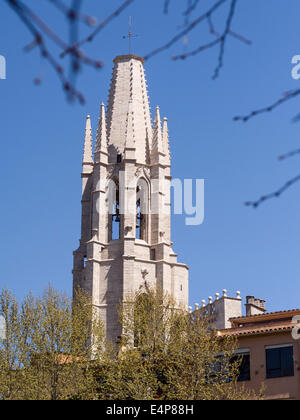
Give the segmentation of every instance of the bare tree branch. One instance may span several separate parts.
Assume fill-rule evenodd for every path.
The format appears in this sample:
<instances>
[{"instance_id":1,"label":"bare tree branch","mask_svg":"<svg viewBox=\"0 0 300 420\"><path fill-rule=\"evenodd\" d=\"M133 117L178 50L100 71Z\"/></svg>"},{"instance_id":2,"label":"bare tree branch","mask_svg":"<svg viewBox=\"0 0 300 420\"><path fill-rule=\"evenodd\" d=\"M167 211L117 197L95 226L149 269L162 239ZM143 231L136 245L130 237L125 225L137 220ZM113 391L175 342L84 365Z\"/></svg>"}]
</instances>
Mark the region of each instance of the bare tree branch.
<instances>
[{"instance_id":1,"label":"bare tree branch","mask_svg":"<svg viewBox=\"0 0 300 420\"><path fill-rule=\"evenodd\" d=\"M183 14L186 16L190 15L196 8L198 6L199 0L190 0L189 4L187 8L184 12Z\"/></svg>"},{"instance_id":2,"label":"bare tree branch","mask_svg":"<svg viewBox=\"0 0 300 420\"><path fill-rule=\"evenodd\" d=\"M48 61L57 74L62 83L63 89L74 97L76 97L82 105L85 101L83 95L75 89L75 87L71 85L68 79L66 78L63 67L59 65L47 48L42 35L35 27L24 11L22 4L17 0L6 0L13 9L18 16L32 34L34 38L33 44L39 47L41 55L44 58Z\"/></svg>"},{"instance_id":3,"label":"bare tree branch","mask_svg":"<svg viewBox=\"0 0 300 420\"><path fill-rule=\"evenodd\" d=\"M164 14L168 14L169 10L170 2L172 0L165 0L164 3Z\"/></svg>"},{"instance_id":4,"label":"bare tree branch","mask_svg":"<svg viewBox=\"0 0 300 420\"><path fill-rule=\"evenodd\" d=\"M71 7L67 7L61 0L48 0L48 2L58 9L65 15L69 22L69 42L67 43L28 6L21 0L5 0L12 9L32 34L34 38L32 42L24 48L27 52L31 51L34 47L38 47L43 58L48 61L51 66L57 73L67 94L69 99L77 98L81 104L85 102L82 94L76 90L75 86L77 75L81 67L81 63L92 66L98 69L102 67L103 63L99 60L94 60L85 55L83 51L79 50L79 46L86 42L91 41L95 35L115 17L119 15L125 8L135 0L127 0L116 10L101 23L96 28L90 36L84 40L78 42L78 25L81 21L90 26L94 26L97 22L96 18L84 14L80 11L82 0L72 0ZM66 76L64 68L58 63L48 48L45 41L44 37L50 40L63 50L62 57L67 53L71 55L71 65L69 77ZM40 84L40 78L34 79Z\"/></svg>"},{"instance_id":5,"label":"bare tree branch","mask_svg":"<svg viewBox=\"0 0 300 420\"><path fill-rule=\"evenodd\" d=\"M269 199L273 198L278 197L289 188L294 184L299 181L300 181L300 175L297 175L297 176L293 178L288 181L280 188L276 191L272 193L262 196L261 198L256 201L248 201L244 203L247 206L251 206L254 208L256 208L262 203Z\"/></svg>"},{"instance_id":6,"label":"bare tree branch","mask_svg":"<svg viewBox=\"0 0 300 420\"><path fill-rule=\"evenodd\" d=\"M76 11L76 13L70 13L68 14L70 22L69 35L69 45L76 43L78 41L79 31L78 25L80 20L76 17L80 15L80 11L82 4L82 0L72 0L72 5L70 11ZM80 59L77 55L71 54L71 65L69 77L72 85L75 85L78 73L80 69ZM72 100L72 97L68 98Z\"/></svg>"},{"instance_id":7,"label":"bare tree branch","mask_svg":"<svg viewBox=\"0 0 300 420\"><path fill-rule=\"evenodd\" d=\"M76 79L82 64L90 65L96 68L100 68L104 65L100 60L95 60L87 56L80 48L85 44L92 41L108 24L134 2L134 0L124 0L121 6L95 27L91 34L80 40L78 39L79 35L78 26L81 21L90 26L95 26L97 19L81 12L82 0L72 0L71 6L67 6L62 0L49 0L47 1L65 15L69 22L69 42L65 41L28 6L21 0L5 0L10 6L34 36L34 40L29 45L25 47L25 51L29 51L35 47L39 47L42 57L48 61L58 74L63 84L64 88L68 93L68 98L77 97L82 102L84 97L75 89ZM233 18L236 4L238 0L218 0L204 13L190 23L189 18L192 13L198 6L200 0L188 0L187 7L183 14L186 16L184 28L179 34L174 37L165 45L153 51L145 57L146 60L164 50L168 48L181 38L183 38L198 25L206 20L209 25L211 34L217 35L217 39L209 42L186 54L179 56L173 57L173 59L183 59L196 54L206 49L211 48L219 44L220 48L218 63L213 77L217 78L223 65L225 46L228 34L243 41L249 43L245 38L237 34L231 30L231 25ZM71 56L71 63L70 72L68 78L65 76L63 67L56 61L46 45L44 37L55 43L62 51L59 57ZM227 18L223 34L219 35L214 29L211 17L220 7L226 3L230 3L230 9ZM164 12L168 13L169 7L171 0L164 0Z\"/></svg>"},{"instance_id":8,"label":"bare tree branch","mask_svg":"<svg viewBox=\"0 0 300 420\"><path fill-rule=\"evenodd\" d=\"M216 32L211 18L211 14L207 14L207 20L210 29L210 33L218 36L218 38L206 44L202 45L194 50L188 53L173 57L174 60L181 59L185 59L188 57L193 56L205 50L213 47L218 44L220 44L220 51L218 60L218 64L213 75L213 79L217 78L223 65L224 55L225 49L225 45L228 35L234 36L245 42L245 38L232 32L230 28L233 18L237 1L238 0L231 0L231 4L229 13L224 31L221 36Z\"/></svg>"},{"instance_id":9,"label":"bare tree branch","mask_svg":"<svg viewBox=\"0 0 300 420\"><path fill-rule=\"evenodd\" d=\"M212 21L212 17L210 16L208 16L207 19L207 21L209 28L210 33L214 35L219 36L219 33L215 31L214 25Z\"/></svg>"},{"instance_id":10,"label":"bare tree branch","mask_svg":"<svg viewBox=\"0 0 300 420\"><path fill-rule=\"evenodd\" d=\"M220 36L215 30L212 21L212 16L217 10L222 5L229 1L229 0L219 0L209 9L206 12L190 23L186 21L185 29L174 37L167 43L151 52L144 57L146 60L163 51L168 49L179 40L183 38L197 26L206 20L209 23L210 33L219 37L213 41L209 42L198 47L190 52L175 56L172 57L173 60L184 59L195 55L218 44L220 45L220 50L218 59L218 63L213 76L213 80L217 78L223 65L225 50L225 46L228 35L230 35L248 44L252 43L242 36L237 34L231 30L231 26L235 12L236 5L238 0L230 0L230 9L226 21L224 32ZM199 2L200 1L194 1L187 9L184 14L188 16L195 9Z\"/></svg>"},{"instance_id":11,"label":"bare tree branch","mask_svg":"<svg viewBox=\"0 0 300 420\"><path fill-rule=\"evenodd\" d=\"M58 0L49 0L55 7L65 14L65 16L69 19L75 19L79 21L81 21L89 26L95 26L98 22L97 18L93 16L88 15L81 13L73 6L70 8L65 5L62 1Z\"/></svg>"},{"instance_id":12,"label":"bare tree branch","mask_svg":"<svg viewBox=\"0 0 300 420\"><path fill-rule=\"evenodd\" d=\"M247 39L243 36L234 32L230 29L228 33L235 38L245 43L245 44L250 45L252 44L252 41Z\"/></svg>"},{"instance_id":13,"label":"bare tree branch","mask_svg":"<svg viewBox=\"0 0 300 420\"><path fill-rule=\"evenodd\" d=\"M31 22L36 24L42 32L58 46L63 49L67 48L68 44L63 40L44 22L26 5L20 0L5 0L17 7L20 13L27 15ZM86 56L80 51L73 51L72 53L77 59L82 61L86 64L91 65L97 68L104 66L99 60L94 60ZM76 9L69 9L74 10L74 14L67 15L70 22L70 26L72 26L74 22L78 21L75 16L77 15ZM74 6L77 4L75 1ZM38 34L41 36L41 33Z\"/></svg>"},{"instance_id":14,"label":"bare tree branch","mask_svg":"<svg viewBox=\"0 0 300 420\"><path fill-rule=\"evenodd\" d=\"M207 49L211 48L216 45L220 43L220 38L219 38L201 46L196 49L184 54L177 56L173 56L172 58L173 60L177 60L179 59L183 60L191 56L193 56Z\"/></svg>"},{"instance_id":15,"label":"bare tree branch","mask_svg":"<svg viewBox=\"0 0 300 420\"><path fill-rule=\"evenodd\" d=\"M218 64L215 71L213 78L214 79L216 79L219 75L220 71L223 66L224 54L225 50L225 46L228 34L230 29L234 14L237 1L238 0L232 0L231 2L230 11L227 20L225 29L223 34L220 39L220 51L218 60Z\"/></svg>"},{"instance_id":16,"label":"bare tree branch","mask_svg":"<svg viewBox=\"0 0 300 420\"><path fill-rule=\"evenodd\" d=\"M229 0L218 0L209 10L194 20L183 30L164 45L154 50L145 56L144 59L147 60L152 57L163 51L167 50L179 40L183 38L190 32L198 25L202 22L206 20L208 16L210 16L221 6Z\"/></svg>"},{"instance_id":17,"label":"bare tree branch","mask_svg":"<svg viewBox=\"0 0 300 420\"><path fill-rule=\"evenodd\" d=\"M278 158L279 160L283 160L287 158L295 156L296 154L300 154L300 149L295 149L297 150L294 150L285 154L279 156Z\"/></svg>"},{"instance_id":18,"label":"bare tree branch","mask_svg":"<svg viewBox=\"0 0 300 420\"><path fill-rule=\"evenodd\" d=\"M93 32L88 36L70 46L63 51L61 55L62 57L77 50L80 47L88 42L91 42L95 37L97 35L103 30L105 26L120 14L126 8L134 2L134 0L127 0L116 10L97 26Z\"/></svg>"},{"instance_id":19,"label":"bare tree branch","mask_svg":"<svg viewBox=\"0 0 300 420\"><path fill-rule=\"evenodd\" d=\"M246 122L250 119L257 115L273 111L276 108L286 102L294 98L300 94L300 89L296 89L298 90L293 90L285 93L284 96L272 104L270 106L259 109L253 111L249 114L245 116L237 116L233 117L234 121L241 121ZM297 118L298 117L295 117L295 122Z\"/></svg>"}]
</instances>

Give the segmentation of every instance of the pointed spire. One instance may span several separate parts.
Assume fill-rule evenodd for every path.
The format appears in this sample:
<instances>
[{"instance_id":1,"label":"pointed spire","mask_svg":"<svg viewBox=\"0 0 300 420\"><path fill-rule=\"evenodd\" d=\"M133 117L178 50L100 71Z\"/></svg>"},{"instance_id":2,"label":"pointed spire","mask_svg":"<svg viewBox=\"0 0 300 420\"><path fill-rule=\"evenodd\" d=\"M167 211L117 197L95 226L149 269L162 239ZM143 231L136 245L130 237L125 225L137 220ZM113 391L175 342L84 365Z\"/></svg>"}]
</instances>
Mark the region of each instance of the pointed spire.
<instances>
[{"instance_id":1,"label":"pointed spire","mask_svg":"<svg viewBox=\"0 0 300 420\"><path fill-rule=\"evenodd\" d=\"M169 138L167 118L164 118L163 123L163 128L162 137L164 152L166 156L165 158L166 160L166 164L170 164L170 153Z\"/></svg>"},{"instance_id":2,"label":"pointed spire","mask_svg":"<svg viewBox=\"0 0 300 420\"><path fill-rule=\"evenodd\" d=\"M160 111L158 106L157 105L153 128L153 137L151 155L153 163L154 162L156 162L161 159L159 159L159 154L164 154L162 138L161 124Z\"/></svg>"},{"instance_id":3,"label":"pointed spire","mask_svg":"<svg viewBox=\"0 0 300 420\"><path fill-rule=\"evenodd\" d=\"M88 164L93 163L92 148L92 135L91 122L90 115L88 115L86 119L85 139L84 144L83 163L83 164L87 163Z\"/></svg>"},{"instance_id":4,"label":"pointed spire","mask_svg":"<svg viewBox=\"0 0 300 420\"><path fill-rule=\"evenodd\" d=\"M109 160L110 163L116 162L117 154L124 152L127 127L128 109L129 102L132 101L132 107L134 114L134 126L136 143L135 145L137 162L144 164L150 160L147 147L148 137L152 140L152 128L147 87L143 64L144 60L140 57L133 55L128 55L124 56L118 56L114 61L114 67L108 101L107 108L107 132Z\"/></svg>"},{"instance_id":5,"label":"pointed spire","mask_svg":"<svg viewBox=\"0 0 300 420\"><path fill-rule=\"evenodd\" d=\"M107 136L106 125L105 110L105 106L103 102L102 103L100 109L100 114L98 122L97 136L96 141L95 152L97 152L101 151L105 153L107 153Z\"/></svg>"}]
</instances>

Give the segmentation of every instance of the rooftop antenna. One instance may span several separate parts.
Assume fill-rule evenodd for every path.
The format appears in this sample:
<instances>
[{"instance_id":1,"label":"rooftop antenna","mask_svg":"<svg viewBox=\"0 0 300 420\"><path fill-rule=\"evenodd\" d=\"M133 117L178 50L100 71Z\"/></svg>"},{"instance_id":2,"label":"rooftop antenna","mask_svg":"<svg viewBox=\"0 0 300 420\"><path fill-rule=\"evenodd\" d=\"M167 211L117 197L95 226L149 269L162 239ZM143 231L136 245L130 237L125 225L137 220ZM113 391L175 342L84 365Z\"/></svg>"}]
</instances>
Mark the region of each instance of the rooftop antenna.
<instances>
[{"instance_id":1,"label":"rooftop antenna","mask_svg":"<svg viewBox=\"0 0 300 420\"><path fill-rule=\"evenodd\" d=\"M128 39L129 41L129 55L131 55L132 51L132 39L137 37L138 35L132 33L132 18L130 15L129 20L129 32L128 36L123 36L123 39Z\"/></svg>"}]
</instances>

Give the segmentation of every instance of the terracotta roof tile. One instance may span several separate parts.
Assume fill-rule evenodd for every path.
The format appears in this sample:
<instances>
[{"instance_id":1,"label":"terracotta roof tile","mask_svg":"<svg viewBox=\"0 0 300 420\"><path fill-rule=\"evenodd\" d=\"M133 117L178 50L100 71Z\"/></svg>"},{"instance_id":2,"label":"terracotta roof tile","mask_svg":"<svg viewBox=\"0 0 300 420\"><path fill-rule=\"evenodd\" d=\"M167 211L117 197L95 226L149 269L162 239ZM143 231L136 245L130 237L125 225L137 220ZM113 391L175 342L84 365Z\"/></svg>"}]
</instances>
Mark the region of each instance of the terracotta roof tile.
<instances>
[{"instance_id":1,"label":"terracotta roof tile","mask_svg":"<svg viewBox=\"0 0 300 420\"><path fill-rule=\"evenodd\" d=\"M287 314L295 312L300 312L300 307L299 309L295 309L279 311L271 312L267 312L263 314L257 314L249 316L245 316L237 317L230 318L230 320L234 320L241 319L241 320L248 319L254 317L264 317L270 315L270 316L280 314Z\"/></svg>"},{"instance_id":2,"label":"terracotta roof tile","mask_svg":"<svg viewBox=\"0 0 300 420\"><path fill-rule=\"evenodd\" d=\"M217 332L220 337L225 336L233 336L254 335L263 334L275 332L280 332L290 330L295 326L291 321L284 321L282 322L267 322L262 324L254 325L253 324L249 325L245 325L240 327L224 329Z\"/></svg>"}]
</instances>

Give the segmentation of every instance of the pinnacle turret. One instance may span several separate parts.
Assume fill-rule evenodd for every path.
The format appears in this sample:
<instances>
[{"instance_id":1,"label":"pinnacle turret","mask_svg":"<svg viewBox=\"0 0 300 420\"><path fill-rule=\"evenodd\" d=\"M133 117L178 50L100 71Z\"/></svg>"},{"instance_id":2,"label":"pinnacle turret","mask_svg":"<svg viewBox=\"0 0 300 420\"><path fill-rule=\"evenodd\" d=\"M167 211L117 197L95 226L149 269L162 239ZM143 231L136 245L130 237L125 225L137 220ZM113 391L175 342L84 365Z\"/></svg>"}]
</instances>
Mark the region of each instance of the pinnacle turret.
<instances>
[{"instance_id":1,"label":"pinnacle turret","mask_svg":"<svg viewBox=\"0 0 300 420\"><path fill-rule=\"evenodd\" d=\"M151 162L153 163L157 163L161 161L164 154L163 143L162 133L161 120L159 107L157 105L156 110L156 112L153 127L153 135L151 153Z\"/></svg>"},{"instance_id":2,"label":"pinnacle turret","mask_svg":"<svg viewBox=\"0 0 300 420\"><path fill-rule=\"evenodd\" d=\"M86 119L85 137L84 144L83 161L83 165L86 164L92 164L93 162L92 149L92 132L90 116L89 114Z\"/></svg>"},{"instance_id":3,"label":"pinnacle turret","mask_svg":"<svg viewBox=\"0 0 300 420\"><path fill-rule=\"evenodd\" d=\"M169 138L167 118L164 118L163 123L163 129L162 136L163 148L165 155L165 161L168 166L170 163L170 151Z\"/></svg>"},{"instance_id":4,"label":"pinnacle turret","mask_svg":"<svg viewBox=\"0 0 300 420\"><path fill-rule=\"evenodd\" d=\"M106 125L105 110L105 106L103 102L102 103L100 109L100 113L98 123L97 137L96 140L95 152L102 152L107 153L107 134Z\"/></svg>"}]
</instances>

